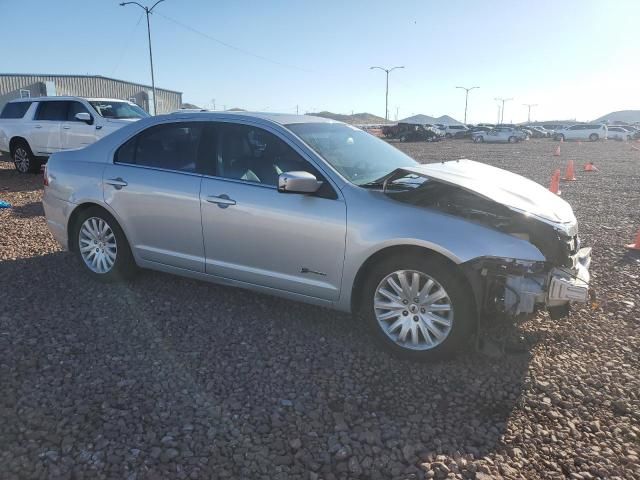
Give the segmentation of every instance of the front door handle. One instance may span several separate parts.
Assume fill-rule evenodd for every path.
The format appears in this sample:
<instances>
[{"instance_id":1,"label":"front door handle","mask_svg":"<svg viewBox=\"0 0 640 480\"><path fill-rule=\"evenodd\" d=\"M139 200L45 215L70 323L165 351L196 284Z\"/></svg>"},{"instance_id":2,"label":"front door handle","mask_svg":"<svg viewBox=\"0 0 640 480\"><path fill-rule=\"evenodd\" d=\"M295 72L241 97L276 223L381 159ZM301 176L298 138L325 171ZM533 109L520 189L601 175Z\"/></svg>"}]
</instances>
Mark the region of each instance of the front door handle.
<instances>
[{"instance_id":1,"label":"front door handle","mask_svg":"<svg viewBox=\"0 0 640 480\"><path fill-rule=\"evenodd\" d=\"M236 205L236 201L229 198L227 194L223 194L219 196L212 196L214 195L207 196L206 200L207 202L217 204L221 208L226 208L231 205Z\"/></svg>"},{"instance_id":2,"label":"front door handle","mask_svg":"<svg viewBox=\"0 0 640 480\"><path fill-rule=\"evenodd\" d=\"M127 186L128 184L127 182L122 179L123 178L117 177L119 178L107 179L105 182L106 184L114 186L117 190L119 190L123 187Z\"/></svg>"},{"instance_id":3,"label":"front door handle","mask_svg":"<svg viewBox=\"0 0 640 480\"><path fill-rule=\"evenodd\" d=\"M39 129L43 128L42 127L41 125L35 125L34 128Z\"/></svg>"},{"instance_id":4,"label":"front door handle","mask_svg":"<svg viewBox=\"0 0 640 480\"><path fill-rule=\"evenodd\" d=\"M72 127L68 126L63 126L63 129L69 129Z\"/></svg>"}]
</instances>

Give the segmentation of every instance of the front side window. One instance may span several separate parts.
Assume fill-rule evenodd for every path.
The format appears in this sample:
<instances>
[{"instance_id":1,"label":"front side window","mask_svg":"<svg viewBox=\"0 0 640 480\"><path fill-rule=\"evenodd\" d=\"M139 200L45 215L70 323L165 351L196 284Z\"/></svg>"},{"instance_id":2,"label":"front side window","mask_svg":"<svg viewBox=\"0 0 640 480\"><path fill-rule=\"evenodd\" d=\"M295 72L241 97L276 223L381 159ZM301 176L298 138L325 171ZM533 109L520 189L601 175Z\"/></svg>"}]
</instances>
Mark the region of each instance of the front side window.
<instances>
[{"instance_id":1,"label":"front side window","mask_svg":"<svg viewBox=\"0 0 640 480\"><path fill-rule=\"evenodd\" d=\"M70 102L66 101L44 101L39 104L36 114L35 120L50 121L65 121L67 118L67 114L68 106Z\"/></svg>"},{"instance_id":2,"label":"front side window","mask_svg":"<svg viewBox=\"0 0 640 480\"><path fill-rule=\"evenodd\" d=\"M134 137L121 146L116 153L115 162L186 172L195 172L199 158L205 155L210 162L214 152L201 152L200 144L205 128L204 122L179 122L150 127Z\"/></svg>"},{"instance_id":3,"label":"front side window","mask_svg":"<svg viewBox=\"0 0 640 480\"><path fill-rule=\"evenodd\" d=\"M151 116L138 106L124 101L95 100L89 102L99 115L105 118L120 119L138 119Z\"/></svg>"},{"instance_id":4,"label":"front side window","mask_svg":"<svg viewBox=\"0 0 640 480\"><path fill-rule=\"evenodd\" d=\"M305 171L317 175L315 169L286 143L276 136L262 129L247 125L231 124L224 124L220 126L219 146L219 157L216 175L221 177L258 183L277 187L279 174L290 171Z\"/></svg>"},{"instance_id":5,"label":"front side window","mask_svg":"<svg viewBox=\"0 0 640 480\"><path fill-rule=\"evenodd\" d=\"M80 120L76 119L75 116L78 113L89 113L86 108L82 103L75 101L71 101L73 102L69 102L69 107L67 113L67 121L73 121L80 122Z\"/></svg>"},{"instance_id":6,"label":"front side window","mask_svg":"<svg viewBox=\"0 0 640 480\"><path fill-rule=\"evenodd\" d=\"M7 103L4 107L1 114L0 113L0 118L15 119L23 118L25 114L29 108L31 106L32 102L23 101L25 102L15 102Z\"/></svg>"},{"instance_id":7,"label":"front side window","mask_svg":"<svg viewBox=\"0 0 640 480\"><path fill-rule=\"evenodd\" d=\"M300 123L287 125L287 128L299 136L308 146L314 150L330 165L349 181L357 185L362 185L379 180L398 168L419 165L416 161L389 144L357 128L341 123Z\"/></svg>"}]
</instances>

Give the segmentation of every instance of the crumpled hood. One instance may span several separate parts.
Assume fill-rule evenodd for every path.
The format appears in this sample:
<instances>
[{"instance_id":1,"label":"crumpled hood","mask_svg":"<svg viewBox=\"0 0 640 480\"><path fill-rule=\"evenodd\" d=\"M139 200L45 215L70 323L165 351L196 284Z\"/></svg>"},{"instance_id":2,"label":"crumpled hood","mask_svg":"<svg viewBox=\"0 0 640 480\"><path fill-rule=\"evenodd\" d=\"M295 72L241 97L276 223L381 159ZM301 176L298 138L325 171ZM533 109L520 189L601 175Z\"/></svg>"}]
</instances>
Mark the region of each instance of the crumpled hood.
<instances>
[{"instance_id":1,"label":"crumpled hood","mask_svg":"<svg viewBox=\"0 0 640 480\"><path fill-rule=\"evenodd\" d=\"M571 206L561 198L536 182L511 172L482 163L466 159L462 159L440 163L427 164L411 167L403 167L403 170L417 174L426 176L442 182L455 185L506 206L513 210L534 216L547 221L560 224L575 224L576 220Z\"/></svg>"}]
</instances>

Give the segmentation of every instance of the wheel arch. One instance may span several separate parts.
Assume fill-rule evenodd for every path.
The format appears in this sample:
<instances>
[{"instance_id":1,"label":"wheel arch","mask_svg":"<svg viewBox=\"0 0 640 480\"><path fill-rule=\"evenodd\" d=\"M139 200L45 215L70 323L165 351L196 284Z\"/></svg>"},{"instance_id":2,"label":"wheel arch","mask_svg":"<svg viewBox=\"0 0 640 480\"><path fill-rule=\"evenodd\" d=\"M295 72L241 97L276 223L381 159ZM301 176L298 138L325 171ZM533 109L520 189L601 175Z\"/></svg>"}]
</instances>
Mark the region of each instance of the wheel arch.
<instances>
[{"instance_id":1,"label":"wheel arch","mask_svg":"<svg viewBox=\"0 0 640 480\"><path fill-rule=\"evenodd\" d=\"M408 255L420 255L438 259L449 265L454 272L466 283L470 290L475 290L474 284L463 269L450 258L443 254L432 249L423 246L403 244L405 245L394 245L385 247L371 254L363 263L358 270L351 287L350 309L352 313L359 313L362 302L362 288L367 275L377 263L393 256Z\"/></svg>"},{"instance_id":2,"label":"wheel arch","mask_svg":"<svg viewBox=\"0 0 640 480\"><path fill-rule=\"evenodd\" d=\"M95 202L87 201L77 205L70 214L67 223L67 227L68 249L72 252L76 250L77 245L77 240L74 233L77 227L77 223L78 219L82 213L91 208L99 208L114 218L124 235L127 242L131 245L129 241L129 237L122 223L115 214L103 205Z\"/></svg>"},{"instance_id":3,"label":"wheel arch","mask_svg":"<svg viewBox=\"0 0 640 480\"><path fill-rule=\"evenodd\" d=\"M19 142L24 142L29 148L33 153L33 151L27 139L23 137L19 136L15 136L10 139L9 143L9 147L10 155L14 155L13 154L14 149Z\"/></svg>"}]
</instances>

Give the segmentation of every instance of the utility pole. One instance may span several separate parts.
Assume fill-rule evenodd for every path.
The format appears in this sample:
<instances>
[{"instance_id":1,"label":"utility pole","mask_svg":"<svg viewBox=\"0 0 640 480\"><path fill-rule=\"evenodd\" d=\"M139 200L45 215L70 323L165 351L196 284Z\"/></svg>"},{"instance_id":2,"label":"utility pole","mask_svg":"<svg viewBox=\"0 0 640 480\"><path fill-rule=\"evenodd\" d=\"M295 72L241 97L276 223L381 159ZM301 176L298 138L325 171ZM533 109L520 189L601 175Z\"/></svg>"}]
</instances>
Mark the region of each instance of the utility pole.
<instances>
[{"instance_id":1,"label":"utility pole","mask_svg":"<svg viewBox=\"0 0 640 480\"><path fill-rule=\"evenodd\" d=\"M514 98L506 98L497 97L495 100L502 103L502 106L500 120L501 125L503 123L504 115L504 108L505 102L514 100L512 99Z\"/></svg>"},{"instance_id":2,"label":"utility pole","mask_svg":"<svg viewBox=\"0 0 640 480\"><path fill-rule=\"evenodd\" d=\"M467 88L465 87L458 86L454 88L466 90L465 91L465 103L464 122L465 126L467 123L467 114L468 98L469 92L470 90L481 88L476 86L474 87Z\"/></svg>"},{"instance_id":3,"label":"utility pole","mask_svg":"<svg viewBox=\"0 0 640 480\"><path fill-rule=\"evenodd\" d=\"M215 111L216 109L216 104L215 99L211 99L212 106L212 110Z\"/></svg>"},{"instance_id":4,"label":"utility pole","mask_svg":"<svg viewBox=\"0 0 640 480\"><path fill-rule=\"evenodd\" d=\"M399 116L399 108L400 107L396 106L396 112L395 119L397 123Z\"/></svg>"},{"instance_id":5,"label":"utility pole","mask_svg":"<svg viewBox=\"0 0 640 480\"><path fill-rule=\"evenodd\" d=\"M386 74L386 82L385 105L385 120L389 121L388 120L388 100L389 80L389 73L396 69L403 69L406 67L402 66L398 66L390 68L389 69L377 66L371 66L370 69L378 69L384 71Z\"/></svg>"},{"instance_id":6,"label":"utility pole","mask_svg":"<svg viewBox=\"0 0 640 480\"><path fill-rule=\"evenodd\" d=\"M144 6L137 2L133 1L126 2L120 3L120 6L124 6L132 4L137 6L141 8L145 11L146 15L148 34L148 41L150 64L152 85L153 99L153 103L154 109L153 114L157 116L157 103L154 73L152 52L152 48L150 30L150 23L149 16L158 4L165 0L158 0L151 8Z\"/></svg>"},{"instance_id":7,"label":"utility pole","mask_svg":"<svg viewBox=\"0 0 640 480\"><path fill-rule=\"evenodd\" d=\"M296 105L296 115L299 115L299 107L300 106Z\"/></svg>"},{"instance_id":8,"label":"utility pole","mask_svg":"<svg viewBox=\"0 0 640 480\"><path fill-rule=\"evenodd\" d=\"M538 106L538 104L524 104L522 105L528 107L528 119L527 123L530 123L531 121L531 108L534 107Z\"/></svg>"}]
</instances>

